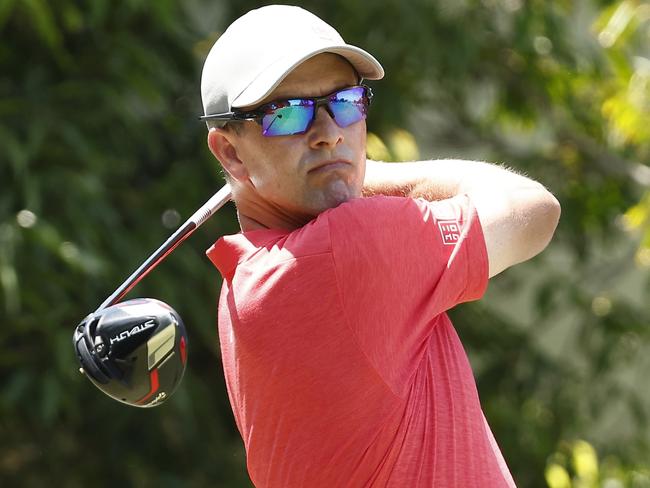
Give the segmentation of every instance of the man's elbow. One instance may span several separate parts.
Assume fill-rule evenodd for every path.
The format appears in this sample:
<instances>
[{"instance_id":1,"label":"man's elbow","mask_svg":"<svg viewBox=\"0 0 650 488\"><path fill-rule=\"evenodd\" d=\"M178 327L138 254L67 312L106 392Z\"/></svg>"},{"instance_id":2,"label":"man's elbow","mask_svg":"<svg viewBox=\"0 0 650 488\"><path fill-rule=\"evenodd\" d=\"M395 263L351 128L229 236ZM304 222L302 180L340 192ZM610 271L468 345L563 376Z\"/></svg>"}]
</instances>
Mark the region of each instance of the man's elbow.
<instances>
[{"instance_id":1,"label":"man's elbow","mask_svg":"<svg viewBox=\"0 0 650 488\"><path fill-rule=\"evenodd\" d=\"M544 189L540 193L530 211L525 232L527 243L527 247L530 254L526 259L528 259L542 252L549 244L554 234L558 224L561 213L561 206L555 195Z\"/></svg>"}]
</instances>

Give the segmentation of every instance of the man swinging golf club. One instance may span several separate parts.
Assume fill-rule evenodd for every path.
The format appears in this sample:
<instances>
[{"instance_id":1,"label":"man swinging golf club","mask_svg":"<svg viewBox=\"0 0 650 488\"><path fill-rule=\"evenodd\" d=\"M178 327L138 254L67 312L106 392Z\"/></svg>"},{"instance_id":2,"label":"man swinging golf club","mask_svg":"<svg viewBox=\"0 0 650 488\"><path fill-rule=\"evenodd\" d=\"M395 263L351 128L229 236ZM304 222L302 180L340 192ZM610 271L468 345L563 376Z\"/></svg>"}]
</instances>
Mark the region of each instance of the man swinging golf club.
<instances>
[{"instance_id":1,"label":"man swinging golf club","mask_svg":"<svg viewBox=\"0 0 650 488\"><path fill-rule=\"evenodd\" d=\"M383 78L380 62L363 50L347 44L333 28L304 9L288 6L269 6L252 11L235 21L215 43L204 64L201 88L210 149L220 162L230 185L242 232L219 239L207 254L223 276L218 317L220 342L230 402L246 449L249 476L258 487L506 487L515 485L482 412L470 366L446 311L460 303L481 298L491 276L542 251L552 237L561 210L557 201L540 183L488 163L452 160L391 164L366 161L366 115L373 96L362 80Z\"/></svg>"}]
</instances>

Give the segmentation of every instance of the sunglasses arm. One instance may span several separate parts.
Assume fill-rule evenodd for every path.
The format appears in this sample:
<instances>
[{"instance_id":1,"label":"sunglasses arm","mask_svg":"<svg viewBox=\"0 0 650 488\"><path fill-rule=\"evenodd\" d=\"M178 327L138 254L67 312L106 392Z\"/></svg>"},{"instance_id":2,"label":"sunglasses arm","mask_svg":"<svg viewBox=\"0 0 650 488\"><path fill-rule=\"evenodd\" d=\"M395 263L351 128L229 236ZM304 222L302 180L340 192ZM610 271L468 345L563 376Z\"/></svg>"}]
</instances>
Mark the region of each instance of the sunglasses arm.
<instances>
[{"instance_id":1,"label":"sunglasses arm","mask_svg":"<svg viewBox=\"0 0 650 488\"><path fill-rule=\"evenodd\" d=\"M235 120L258 120L261 118L261 114L254 112L226 112L228 113L223 113L206 115L200 116L199 119L204 121L207 120L232 121Z\"/></svg>"}]
</instances>

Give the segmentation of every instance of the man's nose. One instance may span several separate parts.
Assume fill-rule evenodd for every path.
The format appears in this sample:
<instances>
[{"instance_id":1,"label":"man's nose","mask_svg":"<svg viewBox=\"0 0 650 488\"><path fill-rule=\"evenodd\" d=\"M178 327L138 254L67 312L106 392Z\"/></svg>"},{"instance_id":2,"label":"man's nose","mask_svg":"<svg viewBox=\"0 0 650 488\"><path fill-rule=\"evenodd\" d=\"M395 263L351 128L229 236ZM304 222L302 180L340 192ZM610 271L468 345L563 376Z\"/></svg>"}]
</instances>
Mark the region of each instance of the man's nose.
<instances>
[{"instance_id":1,"label":"man's nose","mask_svg":"<svg viewBox=\"0 0 650 488\"><path fill-rule=\"evenodd\" d=\"M308 133L310 139L309 142L312 147L330 146L335 146L344 140L343 131L336 123L327 106L318 107L315 119Z\"/></svg>"}]
</instances>

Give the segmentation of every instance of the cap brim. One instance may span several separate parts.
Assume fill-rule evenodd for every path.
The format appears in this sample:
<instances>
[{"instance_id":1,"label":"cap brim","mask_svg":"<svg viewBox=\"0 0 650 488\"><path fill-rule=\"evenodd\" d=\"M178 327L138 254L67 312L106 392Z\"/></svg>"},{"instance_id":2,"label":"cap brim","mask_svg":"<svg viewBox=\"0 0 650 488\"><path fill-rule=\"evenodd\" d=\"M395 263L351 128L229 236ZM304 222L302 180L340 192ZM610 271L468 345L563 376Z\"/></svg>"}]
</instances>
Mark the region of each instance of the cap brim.
<instances>
[{"instance_id":1,"label":"cap brim","mask_svg":"<svg viewBox=\"0 0 650 488\"><path fill-rule=\"evenodd\" d=\"M377 80L383 78L384 70L380 63L369 53L355 46L344 44L338 44L314 49L305 49L302 54L283 57L268 67L243 90L233 101L231 105L232 108L241 108L253 106L264 100L283 80L286 76L298 66L312 57L322 53L332 53L341 55L348 60L363 79Z\"/></svg>"}]
</instances>

